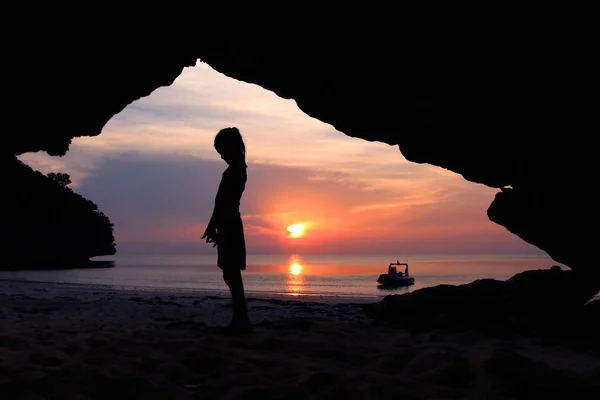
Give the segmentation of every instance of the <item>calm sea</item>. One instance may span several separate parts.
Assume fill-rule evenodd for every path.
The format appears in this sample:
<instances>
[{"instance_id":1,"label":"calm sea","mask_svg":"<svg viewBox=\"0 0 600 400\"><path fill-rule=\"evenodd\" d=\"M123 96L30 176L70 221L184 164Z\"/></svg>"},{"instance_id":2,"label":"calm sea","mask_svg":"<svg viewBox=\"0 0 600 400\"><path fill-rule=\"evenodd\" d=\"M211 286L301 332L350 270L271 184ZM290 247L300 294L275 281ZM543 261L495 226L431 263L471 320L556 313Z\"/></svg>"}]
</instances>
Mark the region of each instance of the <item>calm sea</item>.
<instances>
[{"instance_id":1,"label":"calm sea","mask_svg":"<svg viewBox=\"0 0 600 400\"><path fill-rule=\"evenodd\" d=\"M255 294L273 294L295 296L330 296L363 299L382 297L389 294L400 294L440 284L462 284L483 278L506 279L517 273L532 269L547 269L558 263L547 257L534 255L437 255L400 257L380 255L297 255L247 255L248 268L243 274L246 291ZM8 271L0 271L0 279L66 283L90 285L101 285L112 289L173 290L224 293L227 289L222 280L221 271L216 268L216 255L168 256L119 255L114 257L104 257L97 260L112 260L116 265L112 268ZM397 260L409 263L409 272L415 279L415 285L391 290L380 288L376 281L379 274L387 272L387 265Z\"/></svg>"}]
</instances>

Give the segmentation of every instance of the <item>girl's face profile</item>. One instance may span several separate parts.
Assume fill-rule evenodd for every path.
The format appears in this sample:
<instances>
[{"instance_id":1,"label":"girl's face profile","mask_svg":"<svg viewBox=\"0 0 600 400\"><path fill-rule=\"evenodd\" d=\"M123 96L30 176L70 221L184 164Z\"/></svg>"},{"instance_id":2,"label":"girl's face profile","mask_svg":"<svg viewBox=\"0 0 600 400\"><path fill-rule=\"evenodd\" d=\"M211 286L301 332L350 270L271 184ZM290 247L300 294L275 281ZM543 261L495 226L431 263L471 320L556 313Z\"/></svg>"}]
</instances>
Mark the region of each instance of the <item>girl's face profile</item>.
<instances>
[{"instance_id":1,"label":"girl's face profile","mask_svg":"<svg viewBox=\"0 0 600 400\"><path fill-rule=\"evenodd\" d=\"M226 155L222 153L219 153L222 160L223 160L229 164L229 157Z\"/></svg>"},{"instance_id":2,"label":"girl's face profile","mask_svg":"<svg viewBox=\"0 0 600 400\"><path fill-rule=\"evenodd\" d=\"M225 148L226 149L221 149L221 151L217 150L217 151L220 155L221 159L222 159L229 164L233 161L234 161L236 153L231 149Z\"/></svg>"}]
</instances>

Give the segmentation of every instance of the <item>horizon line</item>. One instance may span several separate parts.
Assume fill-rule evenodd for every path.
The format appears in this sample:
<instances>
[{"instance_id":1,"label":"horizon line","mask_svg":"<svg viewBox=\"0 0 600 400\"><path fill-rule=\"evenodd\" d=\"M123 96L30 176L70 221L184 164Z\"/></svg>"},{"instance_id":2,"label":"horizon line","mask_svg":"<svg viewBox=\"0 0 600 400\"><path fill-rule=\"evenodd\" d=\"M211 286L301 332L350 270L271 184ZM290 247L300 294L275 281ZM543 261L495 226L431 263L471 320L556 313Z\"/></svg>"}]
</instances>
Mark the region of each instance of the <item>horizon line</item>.
<instances>
[{"instance_id":1,"label":"horizon line","mask_svg":"<svg viewBox=\"0 0 600 400\"><path fill-rule=\"evenodd\" d=\"M306 255L348 256L392 256L399 257L408 255L415 256L441 256L480 255L515 255L538 256L552 258L542 250L533 252L514 251L498 252L368 252L360 253L322 252L295 252L291 251L283 252L247 252L246 255L251 256ZM118 252L113 255L96 256L91 258L106 257L113 257L123 255L166 256L217 256L216 251L215 253L191 252L169 252L163 253L150 251L148 252L136 251L134 252Z\"/></svg>"}]
</instances>

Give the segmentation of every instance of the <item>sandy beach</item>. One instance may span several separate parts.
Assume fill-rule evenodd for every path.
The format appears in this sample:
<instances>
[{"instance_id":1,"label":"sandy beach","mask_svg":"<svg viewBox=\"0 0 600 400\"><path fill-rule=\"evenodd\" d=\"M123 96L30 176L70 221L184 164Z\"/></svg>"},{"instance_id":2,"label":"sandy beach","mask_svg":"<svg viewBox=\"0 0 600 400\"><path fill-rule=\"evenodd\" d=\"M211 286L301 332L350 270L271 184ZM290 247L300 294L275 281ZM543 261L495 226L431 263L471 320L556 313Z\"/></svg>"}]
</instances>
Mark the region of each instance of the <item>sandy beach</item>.
<instances>
[{"instance_id":1,"label":"sandy beach","mask_svg":"<svg viewBox=\"0 0 600 400\"><path fill-rule=\"evenodd\" d=\"M364 312L364 303L322 299L318 301L250 297L247 301L255 332L243 337L220 336L213 328L228 322L231 304L225 296L196 293L109 290L86 286L0 281L0 399L289 399L508 399L561 398L578 399L595 398L600 388L600 356L597 350L578 349L566 344L545 344L532 338L491 336L473 331L451 333L440 331L416 332L375 323Z\"/></svg>"}]
</instances>

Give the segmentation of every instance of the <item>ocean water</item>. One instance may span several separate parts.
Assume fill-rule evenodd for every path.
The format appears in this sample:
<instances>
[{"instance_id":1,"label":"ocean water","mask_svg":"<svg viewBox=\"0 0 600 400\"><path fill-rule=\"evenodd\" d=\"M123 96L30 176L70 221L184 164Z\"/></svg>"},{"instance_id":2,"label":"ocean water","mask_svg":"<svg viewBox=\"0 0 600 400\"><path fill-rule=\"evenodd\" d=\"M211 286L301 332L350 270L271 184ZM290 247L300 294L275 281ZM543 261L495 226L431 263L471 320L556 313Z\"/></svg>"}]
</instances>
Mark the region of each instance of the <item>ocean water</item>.
<instances>
[{"instance_id":1,"label":"ocean water","mask_svg":"<svg viewBox=\"0 0 600 400\"><path fill-rule=\"evenodd\" d=\"M247 260L248 267L243 276L246 291L250 294L273 294L289 296L330 296L360 299L380 298L390 294L399 294L441 284L465 284L483 278L506 279L522 271L534 269L547 269L558 263L545 256L531 255L419 255L404 257L389 255L248 255ZM227 288L222 279L221 270L216 267L216 255L159 256L155 255L120 255L113 257L104 257L96 259L114 261L114 267L104 268L0 271L0 280L31 281L91 285L98 285L112 289L171 290L226 293ZM409 263L409 272L415 279L415 284L408 287L389 289L382 289L376 281L379 274L387 272L387 265L397 260Z\"/></svg>"}]
</instances>

